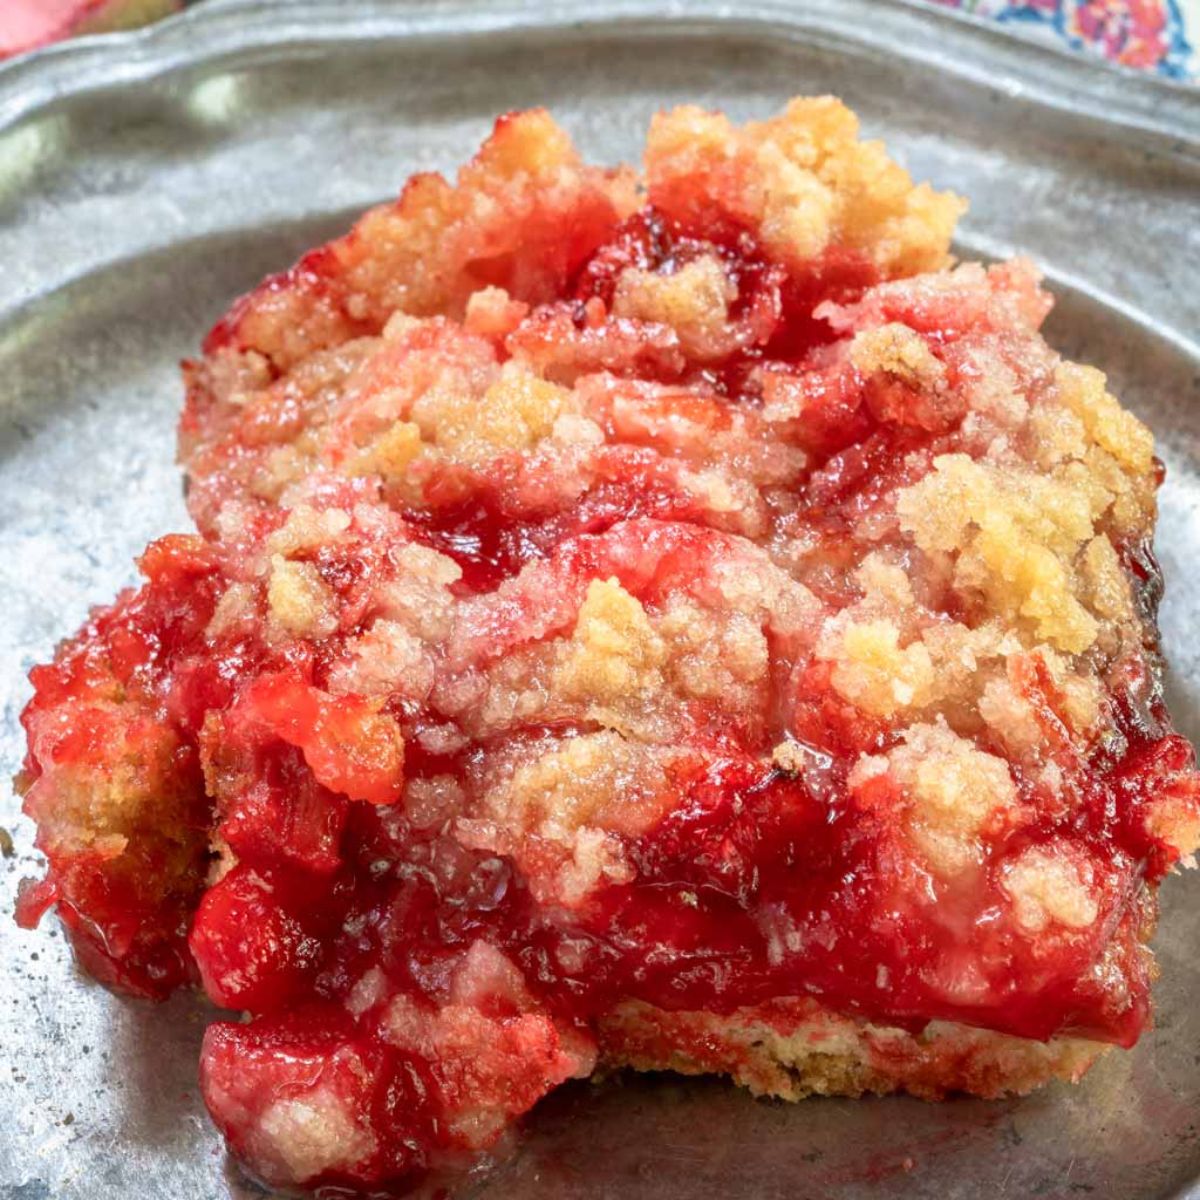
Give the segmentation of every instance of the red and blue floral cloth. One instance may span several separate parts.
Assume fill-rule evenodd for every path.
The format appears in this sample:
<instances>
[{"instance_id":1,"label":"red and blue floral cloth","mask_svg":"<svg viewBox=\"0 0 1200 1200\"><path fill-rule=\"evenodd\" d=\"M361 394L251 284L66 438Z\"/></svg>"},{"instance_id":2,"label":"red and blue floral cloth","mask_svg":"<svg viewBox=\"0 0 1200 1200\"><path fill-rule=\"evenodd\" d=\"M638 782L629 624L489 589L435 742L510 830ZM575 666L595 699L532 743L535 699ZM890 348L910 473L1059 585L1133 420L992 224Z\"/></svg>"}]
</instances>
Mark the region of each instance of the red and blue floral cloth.
<instances>
[{"instance_id":1,"label":"red and blue floral cloth","mask_svg":"<svg viewBox=\"0 0 1200 1200\"><path fill-rule=\"evenodd\" d=\"M1150 71L1166 77L1193 82L1200 80L1200 0L923 0L1007 25L1014 33L1031 35L1132 68ZM0 0L0 59L78 33L127 27L199 0Z\"/></svg>"},{"instance_id":2,"label":"red and blue floral cloth","mask_svg":"<svg viewBox=\"0 0 1200 1200\"><path fill-rule=\"evenodd\" d=\"M1200 80L1200 0L925 0L1011 26L1014 31L1031 35L1132 68L1148 70L1170 78L1188 81Z\"/></svg>"}]
</instances>

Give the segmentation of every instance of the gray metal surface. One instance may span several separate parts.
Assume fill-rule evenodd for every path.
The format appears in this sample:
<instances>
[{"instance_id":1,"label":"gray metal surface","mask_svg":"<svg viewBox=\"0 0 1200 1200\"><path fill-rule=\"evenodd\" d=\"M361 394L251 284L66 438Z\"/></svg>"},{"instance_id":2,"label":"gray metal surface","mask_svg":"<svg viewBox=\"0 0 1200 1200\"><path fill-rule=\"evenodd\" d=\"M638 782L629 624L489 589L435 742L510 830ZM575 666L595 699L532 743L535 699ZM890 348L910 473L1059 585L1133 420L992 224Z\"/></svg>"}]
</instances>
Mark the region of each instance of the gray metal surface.
<instances>
[{"instance_id":1,"label":"gray metal surface","mask_svg":"<svg viewBox=\"0 0 1200 1200\"><path fill-rule=\"evenodd\" d=\"M182 18L132 38L75 44L0 70L0 774L11 775L23 753L16 717L29 691L23 673L134 573L131 558L151 536L185 523L171 439L180 393L175 368L230 297L396 188L413 169L454 167L474 148L500 110L548 104L596 160L631 157L655 108L686 99L760 116L795 92L839 93L915 172L970 196L962 253L1031 253L1062 296L1048 335L1065 352L1102 365L1125 400L1153 425L1169 469L1157 542L1168 585L1163 620L1175 710L1185 733L1200 735L1200 266L1200 95L1005 40L989 29L906 5L844 1L665 4L647 0L503 4L211 0ZM1112 1053L1083 1084L1012 1102L814 1101L791 1107L759 1102L718 1083L645 1080L569 1088L539 1109L520 1158L483 1189L489 1200L861 1197L1075 1197L1136 1200L1200 1193L1200 877L1169 880L1159 938L1158 1025L1132 1054ZM228 1167L195 1090L195 1060L206 1012L187 996L161 1008L116 1000L75 974L53 920L29 935L8 921L18 879L32 870L31 830L7 789L0 789L0 822L15 834L16 854L0 863L0 1200L147 1200L255 1195Z\"/></svg>"}]
</instances>

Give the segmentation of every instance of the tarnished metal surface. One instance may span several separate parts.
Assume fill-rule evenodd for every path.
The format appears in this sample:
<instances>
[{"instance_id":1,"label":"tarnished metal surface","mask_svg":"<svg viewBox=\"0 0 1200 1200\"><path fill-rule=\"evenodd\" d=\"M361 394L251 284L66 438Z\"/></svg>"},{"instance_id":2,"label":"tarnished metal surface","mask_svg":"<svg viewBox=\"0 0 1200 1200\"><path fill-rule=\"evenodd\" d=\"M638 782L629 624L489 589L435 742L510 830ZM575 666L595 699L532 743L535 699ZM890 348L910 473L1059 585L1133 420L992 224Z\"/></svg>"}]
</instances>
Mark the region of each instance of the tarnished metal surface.
<instances>
[{"instance_id":1,"label":"tarnished metal surface","mask_svg":"<svg viewBox=\"0 0 1200 1200\"><path fill-rule=\"evenodd\" d=\"M915 172L972 198L962 252L1032 254L1062 296L1048 335L1062 350L1105 367L1122 397L1153 425L1169 469L1157 542L1168 586L1163 621L1175 711L1186 733L1200 735L1200 290L1200 96L1006 41L991 31L905 5L843 0L672 5L634 0L525 5L296 0L289 4L216 0L137 38L78 44L0 71L0 771L10 775L22 756L16 715L28 692L23 673L134 573L131 558L151 536L185 524L171 437L180 395L175 366L233 294L345 224L354 210L392 193L413 169L454 167L476 146L498 111L537 103L553 108L592 158L611 161L635 154L650 113L664 104L693 99L744 117L769 112L794 92L839 93ZM639 1198L1089 1196L1098 1200L1200 1195L1200 877L1168 881L1159 948L1158 1026L1132 1054L1112 1053L1078 1089L1055 1088L1022 1102L811 1101L794 1107L762 1103L717 1082L627 1081L568 1089L538 1110L523 1154L483 1189L488 1198ZM27 935L8 921L18 878L32 870L31 830L4 789L0 822L14 832L17 853L0 864L0 1200L212 1198L255 1194L228 1167L195 1091L195 1059L206 1012L189 997L160 1008L117 1001L75 974L53 921Z\"/></svg>"}]
</instances>

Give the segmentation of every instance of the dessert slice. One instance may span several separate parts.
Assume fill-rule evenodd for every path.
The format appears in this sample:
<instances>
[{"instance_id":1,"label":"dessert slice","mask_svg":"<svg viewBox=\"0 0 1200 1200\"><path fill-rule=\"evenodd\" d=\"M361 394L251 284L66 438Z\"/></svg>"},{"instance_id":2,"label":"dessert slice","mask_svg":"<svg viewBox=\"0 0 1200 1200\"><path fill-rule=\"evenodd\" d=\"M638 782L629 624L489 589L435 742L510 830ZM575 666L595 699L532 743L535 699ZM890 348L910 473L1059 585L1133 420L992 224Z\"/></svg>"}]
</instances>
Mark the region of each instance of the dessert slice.
<instances>
[{"instance_id":1,"label":"dessert slice","mask_svg":"<svg viewBox=\"0 0 1200 1200\"><path fill-rule=\"evenodd\" d=\"M206 1104L239 1159L269 1183L396 1190L502 1152L515 1120L556 1084L606 1066L725 1072L761 1094L1023 1092L1053 1077L1077 1078L1107 1045L1132 1046L1149 1020L1156 885L1200 841L1200 790L1191 752L1165 712L1154 614L1161 586L1150 545L1160 470L1148 431L1107 392L1100 372L1060 360L1037 331L1051 304L1030 263L952 266L946 251L961 201L917 185L828 98L794 101L780 118L736 129L722 116L684 107L652 122L643 174L586 167L545 112L508 115L454 184L430 175L234 305L190 364L180 442L198 534L164 537L140 561L147 582L102 611L33 678L25 797L50 869L22 898L26 923L55 903L85 967L113 987L151 996L197 980L216 1003L249 1016L210 1027L200 1063Z\"/></svg>"}]
</instances>

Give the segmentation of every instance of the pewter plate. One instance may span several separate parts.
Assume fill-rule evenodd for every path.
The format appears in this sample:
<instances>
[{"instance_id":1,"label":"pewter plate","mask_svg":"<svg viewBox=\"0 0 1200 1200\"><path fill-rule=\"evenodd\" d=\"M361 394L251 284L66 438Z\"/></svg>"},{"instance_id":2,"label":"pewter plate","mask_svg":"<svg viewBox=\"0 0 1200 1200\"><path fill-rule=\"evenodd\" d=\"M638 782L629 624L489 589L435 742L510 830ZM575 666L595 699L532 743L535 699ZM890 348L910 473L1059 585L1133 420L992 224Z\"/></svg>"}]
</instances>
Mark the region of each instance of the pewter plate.
<instances>
[{"instance_id":1,"label":"pewter plate","mask_svg":"<svg viewBox=\"0 0 1200 1200\"><path fill-rule=\"evenodd\" d=\"M28 694L25 672L134 573L131 559L153 535L186 525L171 435L180 397L176 366L234 294L346 225L355 211L394 192L412 170L454 167L475 148L497 112L538 103L554 109L592 159L614 161L635 155L649 115L662 105L695 100L744 118L773 111L794 92L839 93L915 172L972 198L959 249L965 254L1031 254L1061 296L1048 335L1063 351L1104 367L1121 396L1155 428L1169 470L1157 543L1168 586L1162 618L1175 712L1186 733L1200 735L1200 321L1200 93L1067 58L946 14L866 0L673 4L644 0L561 0L551 9L516 3L213 0L142 35L73 44L0 69L0 770L10 776L23 753L16 717ZM627 1079L563 1089L534 1113L523 1152L479 1190L489 1200L654 1200L889 1197L1086 1197L1115 1200L1200 1196L1200 877L1169 880L1159 938L1158 1025L1131 1054L1112 1053L1082 1084L1011 1102L811 1101L795 1107L757 1101L715 1080ZM14 834L17 853L0 864L0 1200L214 1199L261 1195L228 1165L196 1093L195 1060L207 1010L187 996L159 1008L115 999L77 974L52 919L30 935L8 921L18 878L36 869L29 825L5 790L0 819Z\"/></svg>"}]
</instances>

